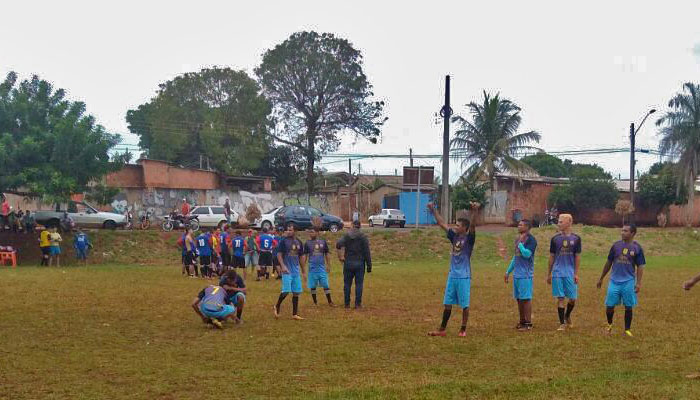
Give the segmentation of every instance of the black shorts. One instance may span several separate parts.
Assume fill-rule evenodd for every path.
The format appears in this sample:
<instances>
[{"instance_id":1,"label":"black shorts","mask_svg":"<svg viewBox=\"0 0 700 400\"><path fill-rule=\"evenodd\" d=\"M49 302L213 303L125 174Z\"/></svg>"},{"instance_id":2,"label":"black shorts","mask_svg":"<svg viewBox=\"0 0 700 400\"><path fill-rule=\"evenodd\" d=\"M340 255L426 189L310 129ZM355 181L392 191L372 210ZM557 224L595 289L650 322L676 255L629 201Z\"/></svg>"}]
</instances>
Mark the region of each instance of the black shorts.
<instances>
[{"instance_id":1,"label":"black shorts","mask_svg":"<svg viewBox=\"0 0 700 400\"><path fill-rule=\"evenodd\" d=\"M234 268L245 268L245 258L242 256L234 256L236 255L232 256L232 261L231 266Z\"/></svg>"},{"instance_id":2,"label":"black shorts","mask_svg":"<svg viewBox=\"0 0 700 400\"><path fill-rule=\"evenodd\" d=\"M185 265L191 265L195 264L195 261L196 257L195 253L190 251L185 254Z\"/></svg>"},{"instance_id":3,"label":"black shorts","mask_svg":"<svg viewBox=\"0 0 700 400\"><path fill-rule=\"evenodd\" d=\"M40 247L42 255L45 256L50 256L50 246L45 246L47 247Z\"/></svg>"},{"instance_id":4,"label":"black shorts","mask_svg":"<svg viewBox=\"0 0 700 400\"><path fill-rule=\"evenodd\" d=\"M231 265L231 256L230 254L226 252L222 252L221 255L221 257L222 265L227 267Z\"/></svg>"},{"instance_id":5,"label":"black shorts","mask_svg":"<svg viewBox=\"0 0 700 400\"><path fill-rule=\"evenodd\" d=\"M279 261L276 254L273 254L272 260L272 264L274 268L275 267L279 266Z\"/></svg>"},{"instance_id":6,"label":"black shorts","mask_svg":"<svg viewBox=\"0 0 700 400\"><path fill-rule=\"evenodd\" d=\"M273 259L272 254L271 252L262 251L264 252L260 252L259 259L259 265L264 267L271 266L272 266Z\"/></svg>"},{"instance_id":7,"label":"black shorts","mask_svg":"<svg viewBox=\"0 0 700 400\"><path fill-rule=\"evenodd\" d=\"M211 264L211 256L208 256L200 255L200 265L205 266L207 266Z\"/></svg>"}]
</instances>

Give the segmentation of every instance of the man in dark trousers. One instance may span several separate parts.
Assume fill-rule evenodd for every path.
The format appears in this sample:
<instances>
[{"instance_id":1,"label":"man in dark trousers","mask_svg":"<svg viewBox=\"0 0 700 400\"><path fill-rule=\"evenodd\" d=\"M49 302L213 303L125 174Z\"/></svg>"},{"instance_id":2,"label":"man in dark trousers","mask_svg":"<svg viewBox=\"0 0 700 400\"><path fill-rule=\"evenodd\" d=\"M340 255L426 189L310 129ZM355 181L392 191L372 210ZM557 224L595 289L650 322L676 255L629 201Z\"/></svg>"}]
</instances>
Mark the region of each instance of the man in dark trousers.
<instances>
[{"instance_id":1,"label":"man in dark trousers","mask_svg":"<svg viewBox=\"0 0 700 400\"><path fill-rule=\"evenodd\" d=\"M368 239L360 230L360 221L355 221L351 230L338 240L336 247L339 250L344 247L344 252L338 252L338 256L341 263L343 263L344 289L344 298L345 308L349 308L350 304L350 292L354 278L355 282L355 309L362 309L362 304L363 284L366 266L366 273L371 273L372 264Z\"/></svg>"}]
</instances>

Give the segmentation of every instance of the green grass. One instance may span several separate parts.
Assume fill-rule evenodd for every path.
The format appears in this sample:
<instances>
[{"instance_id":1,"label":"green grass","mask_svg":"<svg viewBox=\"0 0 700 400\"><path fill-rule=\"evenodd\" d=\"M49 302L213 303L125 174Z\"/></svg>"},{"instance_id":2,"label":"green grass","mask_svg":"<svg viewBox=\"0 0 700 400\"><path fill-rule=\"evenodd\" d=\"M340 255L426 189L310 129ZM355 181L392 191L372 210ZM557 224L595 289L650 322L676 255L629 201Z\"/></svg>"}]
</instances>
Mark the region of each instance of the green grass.
<instances>
[{"instance_id":1,"label":"green grass","mask_svg":"<svg viewBox=\"0 0 700 400\"><path fill-rule=\"evenodd\" d=\"M438 326L447 267L447 243L438 230L418 233L382 233L371 236L377 262L365 285L365 312L312 306L308 293L300 300L303 321L290 320L290 301L283 305L283 317L275 321L271 310L279 289L278 282L249 282L249 303L241 326L227 325L223 331L207 328L188 306L205 281L182 278L173 253L173 266L111 265L52 269L30 267L0 270L0 291L4 303L0 318L0 399L71 399L80 398L179 399L225 397L248 398L461 398L591 398L692 399L700 397L700 381L687 380L684 375L700 371L700 292L683 292L680 283L697 272L700 256L691 233L681 230L670 232L669 245L680 251L674 255L647 250L648 265L633 328L635 339L621 336L622 310L617 311L614 336L604 336L604 291L594 287L610 243L592 247L583 257L579 303L574 312L575 329L564 333L554 332L558 324L555 307L544 279L548 232L537 233L540 244L535 277L534 330L525 334L513 331L518 316L511 288L502 281L505 264L497 254L497 236L480 234L473 259L472 308L467 339L456 338L459 316L454 314L446 338L427 338L424 333ZM584 250L587 242L616 239L616 230L583 232ZM664 233L639 231L642 245L655 250ZM342 303L342 282L336 264L330 278L335 302ZM509 244L512 234L501 235ZM411 235L419 236L418 246Z\"/></svg>"}]
</instances>

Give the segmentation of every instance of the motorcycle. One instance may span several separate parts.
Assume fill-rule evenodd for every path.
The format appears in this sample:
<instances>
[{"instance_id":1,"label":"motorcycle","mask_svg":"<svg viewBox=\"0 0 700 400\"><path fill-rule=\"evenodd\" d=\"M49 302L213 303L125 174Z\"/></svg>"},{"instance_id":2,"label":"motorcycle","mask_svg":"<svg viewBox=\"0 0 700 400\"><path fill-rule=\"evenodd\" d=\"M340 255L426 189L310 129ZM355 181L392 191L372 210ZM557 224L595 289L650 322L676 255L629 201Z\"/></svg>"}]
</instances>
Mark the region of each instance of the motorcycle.
<instances>
[{"instance_id":1,"label":"motorcycle","mask_svg":"<svg viewBox=\"0 0 700 400\"><path fill-rule=\"evenodd\" d=\"M151 224L150 218L151 212L147 210L145 214L141 216L140 225L140 229L144 230L149 229Z\"/></svg>"},{"instance_id":2,"label":"motorcycle","mask_svg":"<svg viewBox=\"0 0 700 400\"><path fill-rule=\"evenodd\" d=\"M164 220L161 226L164 231L168 232L174 229L184 229L191 228L194 232L200 229L199 221L197 216L185 216L174 213L172 213L169 215L164 217Z\"/></svg>"}]
</instances>

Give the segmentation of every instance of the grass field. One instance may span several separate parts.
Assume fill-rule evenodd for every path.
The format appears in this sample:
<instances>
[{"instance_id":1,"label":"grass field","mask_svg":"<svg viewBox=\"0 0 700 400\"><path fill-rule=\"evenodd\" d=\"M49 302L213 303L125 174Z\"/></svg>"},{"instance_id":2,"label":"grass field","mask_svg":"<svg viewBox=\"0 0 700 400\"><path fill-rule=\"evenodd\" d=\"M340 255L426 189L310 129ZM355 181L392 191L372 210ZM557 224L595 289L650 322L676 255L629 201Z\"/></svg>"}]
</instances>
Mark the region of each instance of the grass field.
<instances>
[{"instance_id":1,"label":"grass field","mask_svg":"<svg viewBox=\"0 0 700 400\"><path fill-rule=\"evenodd\" d=\"M248 282L249 292L243 326L227 325L223 331L210 329L197 318L188 305L206 282L181 277L174 253L172 266L106 265L46 270L34 267L0 270L0 295L4 304L0 313L0 399L128 398L133 399L206 399L221 396L241 398L529 398L700 399L700 381L686 379L684 375L700 371L700 289L684 293L680 283L698 271L700 248L694 231L641 230L638 239L646 249L648 265L633 326L634 339L622 337L622 309L617 310L614 336L604 336L604 291L594 288L611 241L617 238L617 230L578 226L584 245L579 302L574 312L574 329L563 333L555 331L559 319L545 277L549 230L536 232L540 243L536 265L533 332L516 333L517 311L511 288L502 281L505 263L498 255L499 238L510 251L511 234L479 235L473 259L472 307L467 339L456 338L460 313L454 313L446 338L429 338L425 334L439 324L449 245L437 231L398 234L391 232L372 235L376 264L365 284L365 311L359 312L313 305L307 292L301 300L302 321L292 321L289 299L283 307L283 317L276 321L271 310L279 290L278 282ZM330 275L335 301L342 304L342 285L337 265Z\"/></svg>"}]
</instances>

